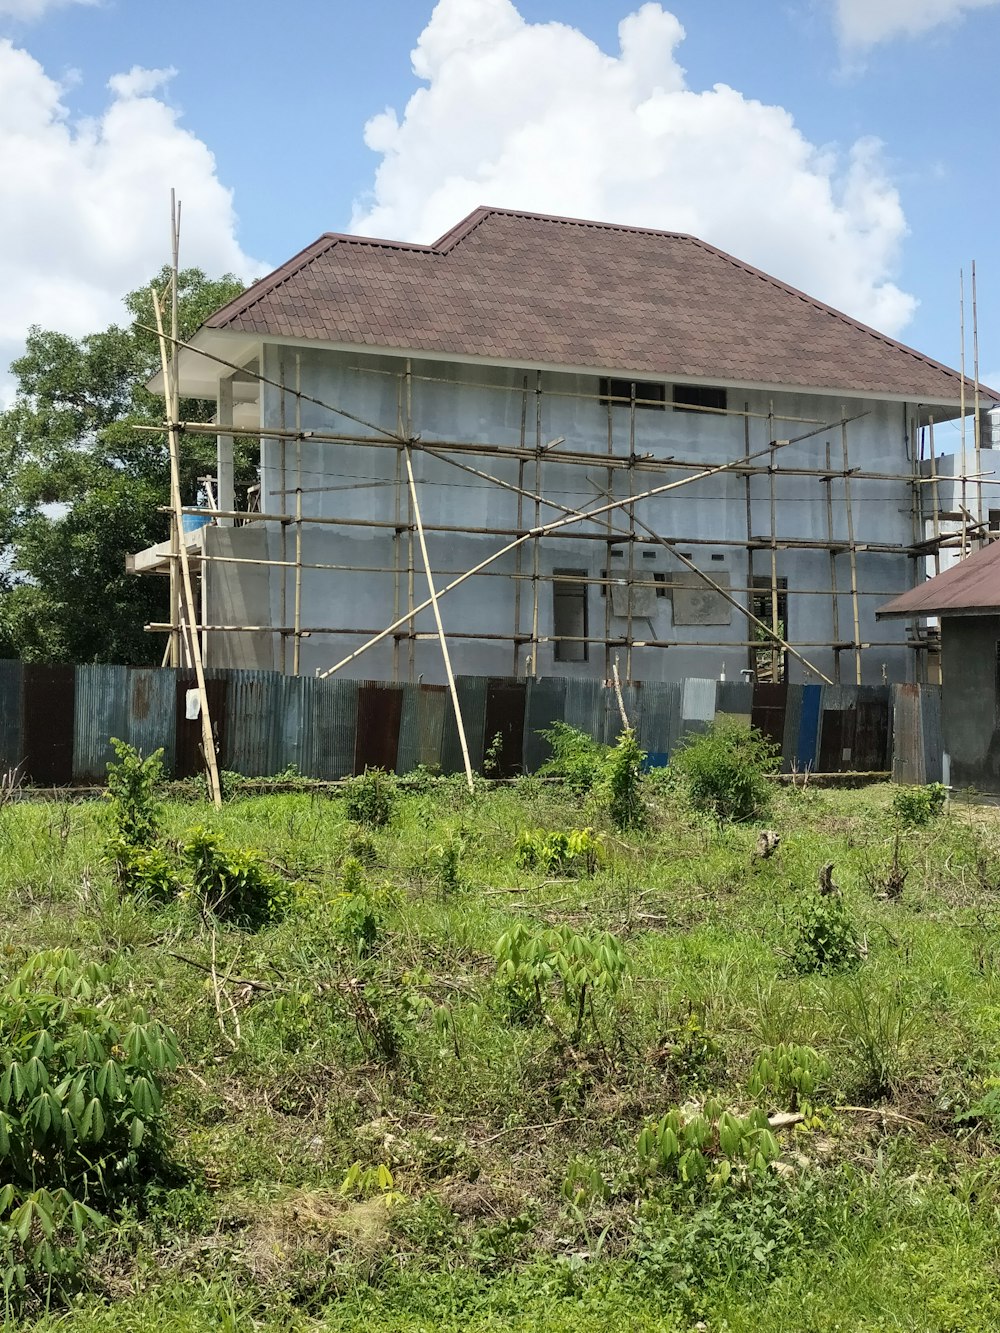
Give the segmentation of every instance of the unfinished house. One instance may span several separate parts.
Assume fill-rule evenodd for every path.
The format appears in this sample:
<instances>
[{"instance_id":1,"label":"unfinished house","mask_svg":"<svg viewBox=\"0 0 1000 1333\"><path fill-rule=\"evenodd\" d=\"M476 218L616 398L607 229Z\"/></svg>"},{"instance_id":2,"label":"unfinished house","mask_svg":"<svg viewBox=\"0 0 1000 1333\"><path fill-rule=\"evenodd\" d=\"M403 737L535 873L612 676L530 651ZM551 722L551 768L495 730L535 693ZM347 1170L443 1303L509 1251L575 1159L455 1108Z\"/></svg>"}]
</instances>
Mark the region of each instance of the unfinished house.
<instances>
[{"instance_id":1,"label":"unfinished house","mask_svg":"<svg viewBox=\"0 0 1000 1333\"><path fill-rule=\"evenodd\" d=\"M444 680L442 653L428 592L432 580L456 674L528 677L576 676L654 681L708 678L872 683L925 679L933 642L915 620L876 623L875 607L922 581L932 548L927 436L972 404L961 375L691 236L480 207L432 246L327 234L210 318L178 356L180 393L217 403L218 438L218 472L208 509L185 497L193 530L182 535L201 583L202 635L206 664L405 682ZM233 438L242 433L260 437L260 487L250 504L233 492ZM134 557L136 572L168 572L173 563L167 544ZM174 664L183 652L176 611L168 627Z\"/></svg>"}]
</instances>

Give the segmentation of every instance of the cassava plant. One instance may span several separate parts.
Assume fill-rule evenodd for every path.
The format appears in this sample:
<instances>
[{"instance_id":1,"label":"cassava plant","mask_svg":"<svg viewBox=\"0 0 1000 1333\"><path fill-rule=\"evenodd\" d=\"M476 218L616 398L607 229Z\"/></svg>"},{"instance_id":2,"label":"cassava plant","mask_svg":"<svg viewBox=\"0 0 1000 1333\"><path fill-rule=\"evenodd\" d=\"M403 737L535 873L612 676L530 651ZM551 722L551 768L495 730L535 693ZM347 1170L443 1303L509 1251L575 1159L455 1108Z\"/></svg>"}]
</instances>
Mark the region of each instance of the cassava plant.
<instances>
[{"instance_id":1,"label":"cassava plant","mask_svg":"<svg viewBox=\"0 0 1000 1333\"><path fill-rule=\"evenodd\" d=\"M497 981L514 997L516 1010L548 1015L554 991L573 1020L572 1041L580 1042L588 1015L596 1034L597 1024L593 1003L594 992L615 993L629 965L618 938L606 932L590 934L575 932L569 925L533 932L520 923L496 941Z\"/></svg>"},{"instance_id":2,"label":"cassava plant","mask_svg":"<svg viewBox=\"0 0 1000 1333\"><path fill-rule=\"evenodd\" d=\"M162 749L144 758L135 748L113 737L111 743L119 759L108 764L105 813L107 829L104 858L120 893L146 897L163 902L177 892L178 884L170 857L159 843L161 831L161 807L158 795L163 776Z\"/></svg>"},{"instance_id":3,"label":"cassava plant","mask_svg":"<svg viewBox=\"0 0 1000 1333\"><path fill-rule=\"evenodd\" d=\"M138 1010L118 1012L111 989L112 969L94 964L83 966L71 950L34 955L0 990L0 1208L0 1278L9 1302L37 1288L61 1284L74 1274L104 1214L155 1177L162 1163L161 1076L178 1062L175 1037Z\"/></svg>"}]
</instances>

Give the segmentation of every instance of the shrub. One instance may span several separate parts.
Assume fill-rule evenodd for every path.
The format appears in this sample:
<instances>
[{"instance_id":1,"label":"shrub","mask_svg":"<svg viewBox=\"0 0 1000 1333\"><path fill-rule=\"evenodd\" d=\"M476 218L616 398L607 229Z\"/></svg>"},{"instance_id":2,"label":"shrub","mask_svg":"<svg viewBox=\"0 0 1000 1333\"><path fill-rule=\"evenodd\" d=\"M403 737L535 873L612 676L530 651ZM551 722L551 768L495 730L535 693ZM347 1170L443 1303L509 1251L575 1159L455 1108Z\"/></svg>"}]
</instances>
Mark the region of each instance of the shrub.
<instances>
[{"instance_id":1,"label":"shrub","mask_svg":"<svg viewBox=\"0 0 1000 1333\"><path fill-rule=\"evenodd\" d=\"M900 824L904 827L912 827L925 826L943 812L947 801L947 788L938 782L923 786L900 787L893 794L893 811Z\"/></svg>"},{"instance_id":2,"label":"shrub","mask_svg":"<svg viewBox=\"0 0 1000 1333\"><path fill-rule=\"evenodd\" d=\"M200 826L189 829L182 853L191 871L194 891L203 908L223 920L252 929L257 928L282 915L288 905L285 885L274 875L267 870L253 853L224 847L214 833Z\"/></svg>"},{"instance_id":3,"label":"shrub","mask_svg":"<svg viewBox=\"0 0 1000 1333\"><path fill-rule=\"evenodd\" d=\"M816 973L826 974L855 969L862 959L859 939L840 895L810 892L801 904L789 956L793 970L800 975Z\"/></svg>"},{"instance_id":4,"label":"shrub","mask_svg":"<svg viewBox=\"0 0 1000 1333\"><path fill-rule=\"evenodd\" d=\"M524 831L520 834L517 850L517 863L528 869L537 869L546 874L592 875L604 854L602 838L588 827L567 832Z\"/></svg>"},{"instance_id":5,"label":"shrub","mask_svg":"<svg viewBox=\"0 0 1000 1333\"><path fill-rule=\"evenodd\" d=\"M110 968L91 965L82 968L72 951L37 954L0 990L0 1180L0 1280L8 1299L37 1285L63 1282L76 1271L89 1239L103 1221L101 1212L156 1175L161 1159L161 1073L177 1064L175 1037L137 1010L118 1022L108 992Z\"/></svg>"},{"instance_id":6,"label":"shrub","mask_svg":"<svg viewBox=\"0 0 1000 1333\"><path fill-rule=\"evenodd\" d=\"M159 846L161 808L157 795L163 776L161 749L144 759L138 751L118 739L110 741L119 760L108 764L106 799L107 832L104 857L120 892L148 897L162 901L175 895L178 885L169 858Z\"/></svg>"},{"instance_id":7,"label":"shrub","mask_svg":"<svg viewBox=\"0 0 1000 1333\"><path fill-rule=\"evenodd\" d=\"M680 777L688 796L695 808L711 814L721 822L743 822L760 815L769 805L772 792L766 777L780 767L780 757L776 745L757 730L732 721L715 721L704 733L688 738L671 762L671 767Z\"/></svg>"},{"instance_id":8,"label":"shrub","mask_svg":"<svg viewBox=\"0 0 1000 1333\"><path fill-rule=\"evenodd\" d=\"M540 775L561 778L570 789L578 794L584 794L592 790L603 777L609 748L595 740L587 734L563 722L555 722L550 728L541 730L540 734L552 749L552 755L538 770Z\"/></svg>"},{"instance_id":9,"label":"shrub","mask_svg":"<svg viewBox=\"0 0 1000 1333\"><path fill-rule=\"evenodd\" d=\"M351 822L373 828L383 828L389 825L393 816L398 796L398 785L395 776L380 769L367 769L363 774L348 780L343 789L346 815Z\"/></svg>"},{"instance_id":10,"label":"shrub","mask_svg":"<svg viewBox=\"0 0 1000 1333\"><path fill-rule=\"evenodd\" d=\"M642 769L646 756L640 747L631 729L625 729L605 760L605 773L602 785L612 822L619 831L638 831L645 827L647 820L646 808L642 793Z\"/></svg>"}]
</instances>

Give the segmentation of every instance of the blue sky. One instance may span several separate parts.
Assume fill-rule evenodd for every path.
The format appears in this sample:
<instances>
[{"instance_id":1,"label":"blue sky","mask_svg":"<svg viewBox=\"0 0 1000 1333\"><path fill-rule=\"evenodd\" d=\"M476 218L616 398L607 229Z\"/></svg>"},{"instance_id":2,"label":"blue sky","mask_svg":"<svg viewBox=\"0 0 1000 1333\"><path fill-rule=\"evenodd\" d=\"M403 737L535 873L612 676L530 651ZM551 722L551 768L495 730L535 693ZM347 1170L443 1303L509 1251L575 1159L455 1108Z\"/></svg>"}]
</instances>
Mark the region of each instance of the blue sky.
<instances>
[{"instance_id":1,"label":"blue sky","mask_svg":"<svg viewBox=\"0 0 1000 1333\"><path fill-rule=\"evenodd\" d=\"M0 155L11 213L0 221L0 360L9 361L32 321L81 333L114 317L116 297L151 274L165 255L166 193L176 183L185 201L184 259L253 276L283 261L323 230L364 229L427 241L479 201L691 230L951 364L958 364L958 269L978 261L982 373L1000 380L1000 178L994 154L998 117L994 70L1000 46L1000 5L992 0L678 0L645 6L633 0L445 0L436 8L426 0L301 0L286 4L51 0L0 0ZM410 68L419 41L421 73ZM623 39L618 24L635 15Z\"/></svg>"}]
</instances>

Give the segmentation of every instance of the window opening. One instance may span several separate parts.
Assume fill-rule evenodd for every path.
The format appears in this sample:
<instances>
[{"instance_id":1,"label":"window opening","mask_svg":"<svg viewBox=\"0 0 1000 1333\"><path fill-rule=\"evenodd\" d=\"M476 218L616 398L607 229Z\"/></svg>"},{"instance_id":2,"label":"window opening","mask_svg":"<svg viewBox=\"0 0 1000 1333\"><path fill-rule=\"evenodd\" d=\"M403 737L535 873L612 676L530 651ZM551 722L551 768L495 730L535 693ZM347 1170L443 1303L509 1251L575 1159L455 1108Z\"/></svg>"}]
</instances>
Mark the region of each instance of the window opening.
<instances>
[{"instance_id":1,"label":"window opening","mask_svg":"<svg viewBox=\"0 0 1000 1333\"><path fill-rule=\"evenodd\" d=\"M632 386L635 386L636 408L664 411L666 402L666 386L661 383L635 381L627 379L605 377L600 379L600 395L599 400L602 405L629 406L632 398Z\"/></svg>"},{"instance_id":2,"label":"window opening","mask_svg":"<svg viewBox=\"0 0 1000 1333\"><path fill-rule=\"evenodd\" d=\"M553 584L553 608L554 660L558 662L584 662L588 660L588 611L587 598L586 569L553 569L555 577Z\"/></svg>"},{"instance_id":3,"label":"window opening","mask_svg":"<svg viewBox=\"0 0 1000 1333\"><path fill-rule=\"evenodd\" d=\"M686 411L699 408L725 411L727 407L727 390L721 387L675 384L672 388L672 399L675 410Z\"/></svg>"},{"instance_id":4,"label":"window opening","mask_svg":"<svg viewBox=\"0 0 1000 1333\"><path fill-rule=\"evenodd\" d=\"M749 651L749 665L759 682L779 683L787 679L788 653L758 626L750 623L751 633L748 637L754 641ZM769 577L754 577L751 609L754 616L768 627L772 625L772 596L771 581ZM777 631L783 640L789 639L787 578L779 578L777 582Z\"/></svg>"}]
</instances>

